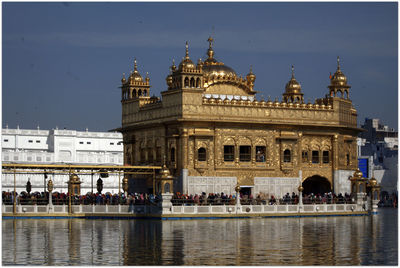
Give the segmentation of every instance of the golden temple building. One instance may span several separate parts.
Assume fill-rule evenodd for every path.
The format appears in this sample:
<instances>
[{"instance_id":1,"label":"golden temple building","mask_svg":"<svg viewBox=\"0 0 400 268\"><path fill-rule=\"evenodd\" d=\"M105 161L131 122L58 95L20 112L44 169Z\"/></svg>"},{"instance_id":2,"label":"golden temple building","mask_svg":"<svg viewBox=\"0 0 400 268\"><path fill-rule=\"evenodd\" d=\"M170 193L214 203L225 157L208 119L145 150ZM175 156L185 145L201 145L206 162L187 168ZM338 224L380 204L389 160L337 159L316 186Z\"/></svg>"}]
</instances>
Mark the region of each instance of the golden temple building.
<instances>
[{"instance_id":1,"label":"golden temple building","mask_svg":"<svg viewBox=\"0 0 400 268\"><path fill-rule=\"evenodd\" d=\"M204 62L200 59L195 63L191 60L187 42L185 56L178 66L173 63L166 78L167 90L161 92L161 97L150 97L150 80L147 74L145 78L140 75L135 58L134 69L128 78L122 77L122 126L119 130L123 133L124 145L124 163L131 165L162 165L165 155L167 166L175 178L173 188L174 192L193 194L201 192L234 194L236 184L240 185L243 193L262 194L269 196L281 197L287 193L298 192L297 188L302 184L306 193L330 192L341 193L351 193L349 178L358 167L356 138L360 130L357 126L357 113L349 97L350 86L340 68L339 57L337 61L337 70L331 78L324 97L316 99L315 103L305 103L301 86L295 77L293 66L291 77L283 90L282 101L257 99L255 85L256 76L251 69L245 78L237 74L234 70L214 57L213 38L209 37L208 57ZM151 191L153 187L151 179L130 178L130 192Z\"/></svg>"}]
</instances>

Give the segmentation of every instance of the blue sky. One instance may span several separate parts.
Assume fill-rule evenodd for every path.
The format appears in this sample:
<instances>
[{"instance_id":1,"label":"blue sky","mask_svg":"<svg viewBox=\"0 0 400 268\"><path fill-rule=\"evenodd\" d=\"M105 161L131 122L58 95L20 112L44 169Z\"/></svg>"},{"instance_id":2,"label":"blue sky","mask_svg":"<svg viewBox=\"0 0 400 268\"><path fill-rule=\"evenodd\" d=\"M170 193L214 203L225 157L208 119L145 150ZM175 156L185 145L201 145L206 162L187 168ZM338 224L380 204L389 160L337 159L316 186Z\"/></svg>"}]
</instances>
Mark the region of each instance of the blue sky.
<instances>
[{"instance_id":1,"label":"blue sky","mask_svg":"<svg viewBox=\"0 0 400 268\"><path fill-rule=\"evenodd\" d=\"M281 99L284 88L291 75L291 64L295 66L295 77L301 83L305 101L322 97L328 93L329 73L336 71L336 57L340 55L342 68L351 86L350 96L358 113L358 122L363 122L365 117L380 118L386 124L397 129L398 99L398 2L374 3L370 2L360 3L335 2L331 3L277 3L265 2L245 3L211 2L193 3L141 3L137 2L111 3L81 3L75 2L33 3L2 2L2 126L29 128L51 129L55 127L80 130L105 131L121 126L120 81L123 73L128 74L133 68L133 57L137 58L139 72L143 75L149 71L152 95L160 96L160 92L166 90L166 77L173 58L178 64L185 53L185 41L189 42L190 57L195 63L200 57L205 60L209 34L213 36L215 57L245 77L251 64L256 75L255 90L259 91L258 98L262 96Z\"/></svg>"}]
</instances>

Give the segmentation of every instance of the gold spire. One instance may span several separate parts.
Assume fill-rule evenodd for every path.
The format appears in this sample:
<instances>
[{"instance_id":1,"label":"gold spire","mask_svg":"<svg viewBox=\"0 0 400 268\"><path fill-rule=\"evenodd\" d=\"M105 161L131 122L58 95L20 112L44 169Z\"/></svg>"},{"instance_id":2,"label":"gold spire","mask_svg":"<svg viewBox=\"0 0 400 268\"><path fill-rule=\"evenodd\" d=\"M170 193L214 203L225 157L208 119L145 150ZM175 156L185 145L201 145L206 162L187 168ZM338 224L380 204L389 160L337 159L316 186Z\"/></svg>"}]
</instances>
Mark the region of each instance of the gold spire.
<instances>
[{"instance_id":1,"label":"gold spire","mask_svg":"<svg viewBox=\"0 0 400 268\"><path fill-rule=\"evenodd\" d=\"M121 82L124 83L126 82L125 73L123 73L123 78L122 76Z\"/></svg>"},{"instance_id":2,"label":"gold spire","mask_svg":"<svg viewBox=\"0 0 400 268\"><path fill-rule=\"evenodd\" d=\"M210 36L207 41L209 42L209 48L212 49L212 46L213 38Z\"/></svg>"},{"instance_id":3,"label":"gold spire","mask_svg":"<svg viewBox=\"0 0 400 268\"><path fill-rule=\"evenodd\" d=\"M292 64L291 68L292 72L292 78L294 78L294 66Z\"/></svg>"},{"instance_id":4,"label":"gold spire","mask_svg":"<svg viewBox=\"0 0 400 268\"><path fill-rule=\"evenodd\" d=\"M184 57L179 65L179 70L186 69L195 69L195 66L191 60L189 56L188 46L188 42L186 40L186 46L185 44L186 49L185 53L185 57Z\"/></svg>"},{"instance_id":5,"label":"gold spire","mask_svg":"<svg viewBox=\"0 0 400 268\"><path fill-rule=\"evenodd\" d=\"M189 59L188 45L188 43L186 40L186 52L185 59Z\"/></svg>"},{"instance_id":6,"label":"gold spire","mask_svg":"<svg viewBox=\"0 0 400 268\"><path fill-rule=\"evenodd\" d=\"M337 70L340 70L340 59L338 55L337 58Z\"/></svg>"},{"instance_id":7,"label":"gold spire","mask_svg":"<svg viewBox=\"0 0 400 268\"><path fill-rule=\"evenodd\" d=\"M207 41L209 42L209 48L207 52L209 59L213 59L214 52L212 48L212 42L215 40L210 36Z\"/></svg>"},{"instance_id":8,"label":"gold spire","mask_svg":"<svg viewBox=\"0 0 400 268\"><path fill-rule=\"evenodd\" d=\"M137 62L135 57L134 60L134 72L137 73L138 72L137 69Z\"/></svg>"},{"instance_id":9,"label":"gold spire","mask_svg":"<svg viewBox=\"0 0 400 268\"><path fill-rule=\"evenodd\" d=\"M171 70L174 71L176 70L175 60L173 58L172 63Z\"/></svg>"}]
</instances>

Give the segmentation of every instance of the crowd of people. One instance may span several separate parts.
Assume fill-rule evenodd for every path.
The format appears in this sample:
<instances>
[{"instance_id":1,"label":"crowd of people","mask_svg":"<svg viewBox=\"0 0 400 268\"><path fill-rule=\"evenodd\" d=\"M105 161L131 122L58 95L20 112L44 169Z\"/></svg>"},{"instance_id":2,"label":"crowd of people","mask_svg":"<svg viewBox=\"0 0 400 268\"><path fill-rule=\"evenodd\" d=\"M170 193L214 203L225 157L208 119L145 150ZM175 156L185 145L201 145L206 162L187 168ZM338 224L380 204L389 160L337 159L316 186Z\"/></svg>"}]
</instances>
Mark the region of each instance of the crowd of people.
<instances>
[{"instance_id":1,"label":"crowd of people","mask_svg":"<svg viewBox=\"0 0 400 268\"><path fill-rule=\"evenodd\" d=\"M86 195L71 195L71 205L156 205L161 199L161 195L156 195L144 193L116 194L112 194L108 192L103 194L97 192L96 194L88 192ZM171 199L172 205L176 206L185 205L235 205L237 201L235 194L213 193L190 194L183 194L176 191ZM292 204L294 205L299 203L299 197L296 193L292 192L292 194L287 193L281 198L277 198L273 195L269 196L263 193L258 193L255 198L252 194L247 195L240 193L240 201L241 205L281 205ZM314 194L312 193L303 195L303 204L345 204L354 203L354 197L346 192L344 195L341 193L337 194L330 192L322 194ZM15 195L17 204L26 205L47 205L49 202L49 192L36 192L32 193L22 192ZM52 205L69 205L69 197L67 193L52 192ZM382 206L390 206L397 207L397 194L393 194L389 196L383 196L379 204ZM14 193L9 191L2 191L2 200L3 204L10 205L14 204Z\"/></svg>"},{"instance_id":2,"label":"crowd of people","mask_svg":"<svg viewBox=\"0 0 400 268\"><path fill-rule=\"evenodd\" d=\"M202 194L182 194L178 192L173 195L172 202L173 205L232 205L236 204L236 196L222 193L211 193L207 194L203 192ZM257 194L255 198L252 194L248 195L240 193L240 201L241 205L265 205L292 204L294 205L299 203L299 197L296 193L292 192L292 194L287 193L283 197L278 199L273 195L269 196L263 193ZM354 203L354 198L350 195L346 193L344 195L341 193L337 195L330 192L322 195L312 193L303 195L303 204L335 204Z\"/></svg>"},{"instance_id":3,"label":"crowd of people","mask_svg":"<svg viewBox=\"0 0 400 268\"><path fill-rule=\"evenodd\" d=\"M161 199L161 195L156 195L144 193L134 193L126 195L124 193L118 194L112 194L108 192L103 194L98 193L94 194L89 192L85 195L71 195L71 204L74 205L133 205L150 205L158 203ZM45 205L49 204L49 192L43 193L36 192L32 193L21 192L20 194L16 193L16 203L23 205ZM67 193L62 193L54 192L52 195L52 205L69 205L69 197ZM3 204L10 205L14 203L14 193L3 191L2 194L2 198Z\"/></svg>"}]
</instances>

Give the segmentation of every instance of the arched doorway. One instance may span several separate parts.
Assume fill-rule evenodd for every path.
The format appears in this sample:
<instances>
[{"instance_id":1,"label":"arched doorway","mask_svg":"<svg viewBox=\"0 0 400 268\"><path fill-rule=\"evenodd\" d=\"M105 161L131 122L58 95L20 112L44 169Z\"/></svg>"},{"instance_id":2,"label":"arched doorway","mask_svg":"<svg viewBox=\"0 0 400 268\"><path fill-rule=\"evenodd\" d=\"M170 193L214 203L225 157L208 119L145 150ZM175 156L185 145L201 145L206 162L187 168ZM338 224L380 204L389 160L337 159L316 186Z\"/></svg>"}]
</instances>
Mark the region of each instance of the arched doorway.
<instances>
[{"instance_id":1,"label":"arched doorway","mask_svg":"<svg viewBox=\"0 0 400 268\"><path fill-rule=\"evenodd\" d=\"M319 175L315 175L311 177L310 177L303 181L302 185L304 189L303 193L309 195L307 194L313 193L314 195L318 194L322 194L326 193L331 192L331 185L329 181L324 177L318 176Z\"/></svg>"}]
</instances>

